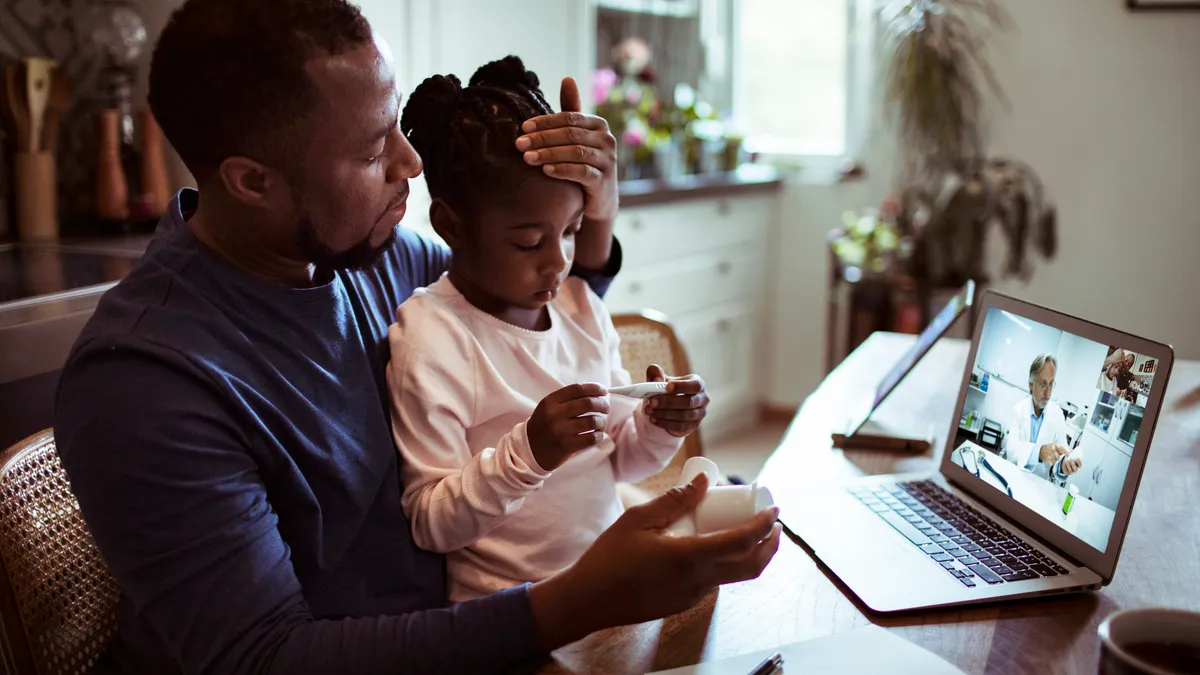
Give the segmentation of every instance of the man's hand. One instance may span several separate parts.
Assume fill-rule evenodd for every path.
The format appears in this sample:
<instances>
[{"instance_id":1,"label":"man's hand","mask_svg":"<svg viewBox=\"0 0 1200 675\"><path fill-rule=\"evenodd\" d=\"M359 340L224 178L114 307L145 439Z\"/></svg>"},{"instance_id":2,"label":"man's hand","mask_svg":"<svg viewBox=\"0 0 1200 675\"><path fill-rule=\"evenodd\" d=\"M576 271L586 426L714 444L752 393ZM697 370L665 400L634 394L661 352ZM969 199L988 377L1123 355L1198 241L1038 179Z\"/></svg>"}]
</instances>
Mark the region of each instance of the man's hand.
<instances>
[{"instance_id":1,"label":"man's hand","mask_svg":"<svg viewBox=\"0 0 1200 675\"><path fill-rule=\"evenodd\" d=\"M1060 472L1066 475L1071 475L1077 472L1083 465L1083 460L1080 458L1070 458L1064 457L1060 466Z\"/></svg>"},{"instance_id":2,"label":"man's hand","mask_svg":"<svg viewBox=\"0 0 1200 675\"><path fill-rule=\"evenodd\" d=\"M1048 465L1053 465L1061 457L1070 453L1065 447L1060 445L1051 443L1042 445L1039 452L1039 461Z\"/></svg>"},{"instance_id":3,"label":"man's hand","mask_svg":"<svg viewBox=\"0 0 1200 675\"><path fill-rule=\"evenodd\" d=\"M573 78L564 78L560 93L562 112L536 117L526 121L521 128L526 133L515 141L517 149L523 151L525 161L532 166L541 166L546 175L579 183L585 190L585 218L595 221L610 221L617 215L618 189L616 177L616 141L603 117L582 113L578 86Z\"/></svg>"},{"instance_id":4,"label":"man's hand","mask_svg":"<svg viewBox=\"0 0 1200 675\"><path fill-rule=\"evenodd\" d=\"M673 538L662 531L684 515L693 511L707 490L707 479L702 473L690 485L674 488L651 502L628 509L582 556L578 562L560 574L533 585L529 594L537 630L544 647L551 650L602 628L643 622L674 614L694 606L718 585L756 578L770 561L779 546L778 508L767 509L742 526L712 534Z\"/></svg>"},{"instance_id":5,"label":"man's hand","mask_svg":"<svg viewBox=\"0 0 1200 675\"><path fill-rule=\"evenodd\" d=\"M537 405L526 427L526 432L533 455L539 466L547 472L557 468L573 454L596 445L603 439L609 408L606 389L598 384L574 384L561 389L549 395Z\"/></svg>"},{"instance_id":6,"label":"man's hand","mask_svg":"<svg viewBox=\"0 0 1200 675\"><path fill-rule=\"evenodd\" d=\"M665 430L675 437L684 437L694 432L700 425L705 415L710 400L706 392L703 379L694 374L681 377L666 377L662 368L657 365L650 365L647 370L647 382L668 382L667 395L653 397L646 400L644 406L652 424Z\"/></svg>"}]
</instances>

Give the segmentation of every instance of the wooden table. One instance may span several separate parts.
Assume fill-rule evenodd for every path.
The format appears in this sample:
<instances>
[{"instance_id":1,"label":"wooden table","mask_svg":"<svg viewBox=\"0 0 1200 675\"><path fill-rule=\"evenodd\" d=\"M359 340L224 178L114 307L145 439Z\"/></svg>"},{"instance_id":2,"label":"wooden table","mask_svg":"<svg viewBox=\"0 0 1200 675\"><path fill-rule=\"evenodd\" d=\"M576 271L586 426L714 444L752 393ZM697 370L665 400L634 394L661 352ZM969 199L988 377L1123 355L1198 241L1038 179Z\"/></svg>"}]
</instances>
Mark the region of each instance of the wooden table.
<instances>
[{"instance_id":1,"label":"wooden table","mask_svg":"<svg viewBox=\"0 0 1200 675\"><path fill-rule=\"evenodd\" d=\"M1098 659L1097 626L1109 614L1117 609L1160 605L1200 610L1200 363L1176 362L1114 581L1100 592L955 610L941 610L898 615L867 614L850 593L796 544L786 540L760 579L725 587L691 611L664 620L604 631L557 651L543 673L638 673L693 664L847 631L873 622L939 655L969 673L1095 673ZM843 362L805 403L777 451L772 455L759 478L776 492L874 473L933 469L947 436L958 423L953 409L968 350L967 342L942 339L882 407L878 414L888 422L907 421L924 426L936 421L936 456L902 457L887 453L843 452L830 448L830 432L846 399L872 381L910 345L913 337L876 333Z\"/></svg>"}]
</instances>

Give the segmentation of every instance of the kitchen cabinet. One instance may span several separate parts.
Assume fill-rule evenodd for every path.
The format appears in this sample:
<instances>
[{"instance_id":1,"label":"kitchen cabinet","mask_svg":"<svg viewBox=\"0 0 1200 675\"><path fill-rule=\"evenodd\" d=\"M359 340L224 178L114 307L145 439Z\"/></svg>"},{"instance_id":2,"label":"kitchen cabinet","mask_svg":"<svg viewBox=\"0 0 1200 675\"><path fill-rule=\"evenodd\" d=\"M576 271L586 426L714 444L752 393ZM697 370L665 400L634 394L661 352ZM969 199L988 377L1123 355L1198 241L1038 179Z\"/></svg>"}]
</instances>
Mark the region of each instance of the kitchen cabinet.
<instances>
[{"instance_id":1,"label":"kitchen cabinet","mask_svg":"<svg viewBox=\"0 0 1200 675\"><path fill-rule=\"evenodd\" d=\"M759 399L754 383L763 381L766 350L761 347L765 334L766 263L778 202L774 191L722 197L701 197L668 203L623 207L613 229L625 252L624 266L606 297L606 304L613 314L653 309L668 315L686 350L693 370L705 379L712 401L703 429L707 441L730 435L757 422Z\"/></svg>"},{"instance_id":2,"label":"kitchen cabinet","mask_svg":"<svg viewBox=\"0 0 1200 675\"><path fill-rule=\"evenodd\" d=\"M1071 482L1079 487L1081 495L1106 507L1115 510L1130 462L1133 445L1121 439L1120 434L1124 424L1136 417L1140 422L1140 416L1132 414L1135 409L1125 410L1114 407L1113 418L1107 424L1107 428L1090 423L1084 432L1082 444L1085 453L1083 469L1072 478Z\"/></svg>"},{"instance_id":3,"label":"kitchen cabinet","mask_svg":"<svg viewBox=\"0 0 1200 675\"><path fill-rule=\"evenodd\" d=\"M1129 455L1136 444L1144 412L1144 408L1108 393L1100 392L1097 399L1094 413L1089 421L1089 427L1108 442L1125 454Z\"/></svg>"},{"instance_id":4,"label":"kitchen cabinet","mask_svg":"<svg viewBox=\"0 0 1200 675\"><path fill-rule=\"evenodd\" d=\"M1094 428L1090 427L1084 430L1080 445L1084 453L1084 464L1081 470L1070 478L1070 483L1076 485L1084 498L1094 498L1098 479L1101 475L1101 468L1104 464L1105 459L1111 448L1109 441L1101 432Z\"/></svg>"},{"instance_id":5,"label":"kitchen cabinet","mask_svg":"<svg viewBox=\"0 0 1200 675\"><path fill-rule=\"evenodd\" d=\"M1110 451L1106 453L1098 468L1096 475L1095 487L1090 493L1091 500L1108 508L1115 510L1131 463L1131 456L1114 446Z\"/></svg>"}]
</instances>

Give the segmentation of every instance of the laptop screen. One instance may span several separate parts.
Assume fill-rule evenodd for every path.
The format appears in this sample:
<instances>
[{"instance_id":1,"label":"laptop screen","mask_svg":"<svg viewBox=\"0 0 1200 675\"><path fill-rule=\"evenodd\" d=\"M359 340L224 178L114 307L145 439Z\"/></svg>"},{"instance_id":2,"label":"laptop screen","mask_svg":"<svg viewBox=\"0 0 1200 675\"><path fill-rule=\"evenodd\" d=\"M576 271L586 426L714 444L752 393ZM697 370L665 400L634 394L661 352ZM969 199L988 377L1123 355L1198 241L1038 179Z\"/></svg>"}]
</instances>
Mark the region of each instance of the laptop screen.
<instances>
[{"instance_id":1,"label":"laptop screen","mask_svg":"<svg viewBox=\"0 0 1200 675\"><path fill-rule=\"evenodd\" d=\"M1105 552L1158 365L1157 360L1117 345L1102 344L991 306L983 318L979 344L953 446L951 461L1099 551Z\"/></svg>"},{"instance_id":2,"label":"laptop screen","mask_svg":"<svg viewBox=\"0 0 1200 675\"><path fill-rule=\"evenodd\" d=\"M881 381L876 390L872 406L878 406L882 401L915 364L929 349L951 326L963 311L968 308L974 295L974 282L969 282L964 288L954 295L921 333L914 344L894 366Z\"/></svg>"},{"instance_id":3,"label":"laptop screen","mask_svg":"<svg viewBox=\"0 0 1200 675\"><path fill-rule=\"evenodd\" d=\"M846 435L853 435L861 430L875 410L943 334L973 305L975 294L975 283L969 280L944 306L917 338L915 342L883 377L869 399L865 397L852 403L849 407L847 414Z\"/></svg>"}]
</instances>

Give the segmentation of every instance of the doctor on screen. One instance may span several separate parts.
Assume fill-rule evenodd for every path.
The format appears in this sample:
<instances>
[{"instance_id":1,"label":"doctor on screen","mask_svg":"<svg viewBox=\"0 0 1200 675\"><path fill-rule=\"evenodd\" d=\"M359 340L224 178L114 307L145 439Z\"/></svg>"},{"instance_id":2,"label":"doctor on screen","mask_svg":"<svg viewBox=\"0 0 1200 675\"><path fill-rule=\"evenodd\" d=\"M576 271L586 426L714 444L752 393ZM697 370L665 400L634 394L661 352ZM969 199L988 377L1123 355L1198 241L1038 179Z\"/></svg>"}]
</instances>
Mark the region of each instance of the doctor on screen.
<instances>
[{"instance_id":1,"label":"doctor on screen","mask_svg":"<svg viewBox=\"0 0 1200 675\"><path fill-rule=\"evenodd\" d=\"M1083 466L1083 452L1081 448L1068 458L1070 451L1066 446L1068 429L1062 409L1050 399L1054 388L1057 363L1056 358L1048 353L1036 357L1030 365L1029 376L1030 397L1024 398L1014 406L1005 439L1006 458L1011 462L1055 483L1062 484Z\"/></svg>"}]
</instances>

